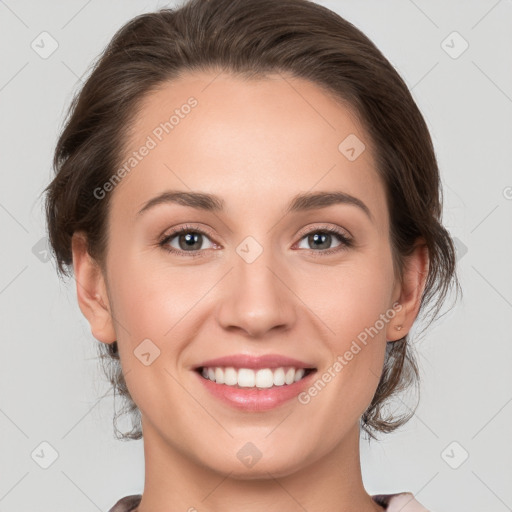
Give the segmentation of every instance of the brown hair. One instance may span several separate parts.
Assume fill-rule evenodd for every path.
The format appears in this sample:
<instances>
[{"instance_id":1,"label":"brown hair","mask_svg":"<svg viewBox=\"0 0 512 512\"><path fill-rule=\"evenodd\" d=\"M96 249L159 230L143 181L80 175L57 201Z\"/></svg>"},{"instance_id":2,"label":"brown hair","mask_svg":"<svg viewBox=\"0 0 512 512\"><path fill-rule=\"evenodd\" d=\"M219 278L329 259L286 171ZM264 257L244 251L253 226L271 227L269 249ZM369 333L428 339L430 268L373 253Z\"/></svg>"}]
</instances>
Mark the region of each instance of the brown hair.
<instances>
[{"instance_id":1,"label":"brown hair","mask_svg":"<svg viewBox=\"0 0 512 512\"><path fill-rule=\"evenodd\" d=\"M141 101L156 88L190 70L222 70L248 78L264 78L267 73L283 72L315 83L356 112L375 149L376 170L385 184L387 204L390 215L390 241L396 275L401 277L405 257L411 253L418 238L423 237L429 253L429 270L419 312L437 316L452 284L457 284L455 249L449 234L441 224L442 192L435 154L428 128L406 85L390 63L366 36L349 22L330 10L307 0L192 0L176 8L138 15L118 30L94 66L90 75L71 103L65 125L56 146L54 157L55 178L46 189L46 210L49 238L61 275L68 275L72 264L71 237L76 230L87 234L89 254L104 268L109 201L109 195L99 201L92 192L108 181L120 164L130 125L140 109ZM374 438L374 432L390 432L409 421L414 411L398 417L383 414L383 407L392 396L418 382L418 369L407 337L388 343L383 371L372 402L361 418L361 428ZM117 345L99 343L99 350L108 378L125 402L124 412L131 413L133 429L117 437L123 439L141 439L140 412L131 397L121 370Z\"/></svg>"}]
</instances>

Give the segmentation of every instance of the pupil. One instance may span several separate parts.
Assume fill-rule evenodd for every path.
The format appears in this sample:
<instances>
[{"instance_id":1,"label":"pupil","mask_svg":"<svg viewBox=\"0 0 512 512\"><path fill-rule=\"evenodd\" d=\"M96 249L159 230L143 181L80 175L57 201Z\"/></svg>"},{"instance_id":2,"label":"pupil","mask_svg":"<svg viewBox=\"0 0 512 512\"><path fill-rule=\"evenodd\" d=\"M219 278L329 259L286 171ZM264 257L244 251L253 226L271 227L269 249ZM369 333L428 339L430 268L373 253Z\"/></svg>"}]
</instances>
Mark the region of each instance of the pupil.
<instances>
[{"instance_id":1,"label":"pupil","mask_svg":"<svg viewBox=\"0 0 512 512\"><path fill-rule=\"evenodd\" d=\"M193 245L198 243L197 241L198 239L201 235L198 233L192 234L188 233L185 235L180 236L180 247L181 249L185 248L190 248L195 249ZM185 242L183 245L181 242L182 238L185 238ZM199 242L199 246L201 245Z\"/></svg>"},{"instance_id":2,"label":"pupil","mask_svg":"<svg viewBox=\"0 0 512 512\"><path fill-rule=\"evenodd\" d=\"M310 242L315 242L316 247L325 248L329 248L327 247L322 247L322 245L330 245L325 240L330 241L330 234L322 233L323 234L315 233L315 234L309 236ZM318 242L320 238L324 241L320 241L320 244L316 244L316 242Z\"/></svg>"}]
</instances>

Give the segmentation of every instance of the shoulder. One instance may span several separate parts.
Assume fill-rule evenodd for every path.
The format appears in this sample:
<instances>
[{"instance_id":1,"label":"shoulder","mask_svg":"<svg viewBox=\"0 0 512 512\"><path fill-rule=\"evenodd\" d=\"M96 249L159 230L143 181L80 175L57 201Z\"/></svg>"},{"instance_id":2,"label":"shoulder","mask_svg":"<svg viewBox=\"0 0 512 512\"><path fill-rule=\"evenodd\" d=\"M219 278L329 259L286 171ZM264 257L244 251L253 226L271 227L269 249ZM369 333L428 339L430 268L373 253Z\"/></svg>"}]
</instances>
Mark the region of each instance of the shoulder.
<instances>
[{"instance_id":1,"label":"shoulder","mask_svg":"<svg viewBox=\"0 0 512 512\"><path fill-rule=\"evenodd\" d=\"M107 512L135 512L136 507L138 506L141 500L142 496L141 494L137 494L133 495L130 495L122 498L116 502L116 504Z\"/></svg>"},{"instance_id":2,"label":"shoulder","mask_svg":"<svg viewBox=\"0 0 512 512\"><path fill-rule=\"evenodd\" d=\"M372 495L374 501L385 508L386 512L430 512L422 504L417 501L412 492L399 492L401 493Z\"/></svg>"},{"instance_id":3,"label":"shoulder","mask_svg":"<svg viewBox=\"0 0 512 512\"><path fill-rule=\"evenodd\" d=\"M374 501L385 508L387 512L430 512L426 508L417 501L411 492L400 492L402 493L373 495L372 497ZM130 495L120 499L108 512L130 512L134 511L141 501L142 495L137 494L135 495Z\"/></svg>"}]
</instances>

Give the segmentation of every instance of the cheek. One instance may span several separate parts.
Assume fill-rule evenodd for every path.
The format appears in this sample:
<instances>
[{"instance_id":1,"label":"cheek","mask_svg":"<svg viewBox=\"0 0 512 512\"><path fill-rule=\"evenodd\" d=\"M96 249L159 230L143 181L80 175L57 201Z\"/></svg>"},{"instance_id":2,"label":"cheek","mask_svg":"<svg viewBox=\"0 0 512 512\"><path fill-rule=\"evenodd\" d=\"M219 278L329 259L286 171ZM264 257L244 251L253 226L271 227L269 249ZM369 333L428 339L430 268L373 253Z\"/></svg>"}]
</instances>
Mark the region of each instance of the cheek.
<instances>
[{"instance_id":1,"label":"cheek","mask_svg":"<svg viewBox=\"0 0 512 512\"><path fill-rule=\"evenodd\" d=\"M337 365L338 371L330 370L337 375L335 379L340 387L349 386L355 407L359 405L362 413L374 394L379 381L385 356L386 344L386 335L389 323L395 314L389 303L393 286L393 274L391 256L385 252L376 252L368 254L349 269L340 273L331 280L329 298L330 306L325 311L326 321L334 333L330 338L331 365L338 361L341 365ZM340 406L344 400L340 398Z\"/></svg>"},{"instance_id":2,"label":"cheek","mask_svg":"<svg viewBox=\"0 0 512 512\"><path fill-rule=\"evenodd\" d=\"M152 338L163 341L172 335L174 327L184 317L192 311L199 298L206 293L211 285L208 280L203 279L197 269L176 268L173 272L168 267L160 269L154 265L150 265L142 257L129 260L125 258L124 262L112 270L112 281L114 312L119 323L126 328L133 343L144 338ZM126 336L126 332L121 328L120 334Z\"/></svg>"},{"instance_id":3,"label":"cheek","mask_svg":"<svg viewBox=\"0 0 512 512\"><path fill-rule=\"evenodd\" d=\"M194 317L193 309L200 296L198 290L201 284L206 288L207 284L196 275L196 281L193 285L180 270L163 275L158 269L143 264L135 258L131 261L126 260L112 272L114 314L117 324L118 342L123 373L132 398L143 413L153 421L165 423L175 411L168 409L169 404L187 404L190 398L180 387L175 385L175 379L180 377L180 367L183 353L190 339Z\"/></svg>"},{"instance_id":4,"label":"cheek","mask_svg":"<svg viewBox=\"0 0 512 512\"><path fill-rule=\"evenodd\" d=\"M390 300L393 288L393 272L391 260L384 254L370 254L354 258L350 265L343 265L331 272L323 281L324 285L315 287L315 294L310 298L320 307L326 321L335 334L335 338L343 343L370 329L375 335L375 327L381 336L385 336L386 324L378 320L384 317L390 317Z\"/></svg>"}]
</instances>

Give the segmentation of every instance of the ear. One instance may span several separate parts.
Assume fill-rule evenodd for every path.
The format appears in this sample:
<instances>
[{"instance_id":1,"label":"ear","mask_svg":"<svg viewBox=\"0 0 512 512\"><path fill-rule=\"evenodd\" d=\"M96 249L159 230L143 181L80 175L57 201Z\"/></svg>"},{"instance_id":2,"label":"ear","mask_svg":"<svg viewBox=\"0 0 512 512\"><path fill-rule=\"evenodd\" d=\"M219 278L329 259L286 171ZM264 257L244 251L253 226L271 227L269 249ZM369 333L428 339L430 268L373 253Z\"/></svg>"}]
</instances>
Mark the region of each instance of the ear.
<instances>
[{"instance_id":1,"label":"ear","mask_svg":"<svg viewBox=\"0 0 512 512\"><path fill-rule=\"evenodd\" d=\"M116 334L114 329L111 311L104 275L98 263L89 255L87 247L87 236L82 232L75 232L72 237L72 246L73 266L76 283L77 296L80 309L90 324L92 335L99 341L105 343L111 343L116 341Z\"/></svg>"},{"instance_id":2,"label":"ear","mask_svg":"<svg viewBox=\"0 0 512 512\"><path fill-rule=\"evenodd\" d=\"M397 302L401 305L401 309L395 308L397 312L394 317L392 322L388 322L386 337L387 341L395 341L404 337L410 330L418 314L420 306L422 294L425 286L428 273L429 263L428 248L423 238L419 238L416 242L415 247L411 255L407 256L403 273L403 279L401 283L397 282L393 295L395 299L393 303ZM398 326L402 326L400 330L395 329Z\"/></svg>"}]
</instances>

